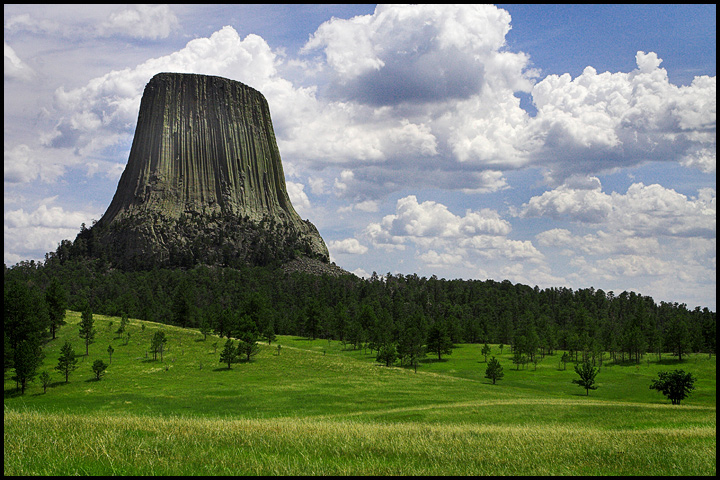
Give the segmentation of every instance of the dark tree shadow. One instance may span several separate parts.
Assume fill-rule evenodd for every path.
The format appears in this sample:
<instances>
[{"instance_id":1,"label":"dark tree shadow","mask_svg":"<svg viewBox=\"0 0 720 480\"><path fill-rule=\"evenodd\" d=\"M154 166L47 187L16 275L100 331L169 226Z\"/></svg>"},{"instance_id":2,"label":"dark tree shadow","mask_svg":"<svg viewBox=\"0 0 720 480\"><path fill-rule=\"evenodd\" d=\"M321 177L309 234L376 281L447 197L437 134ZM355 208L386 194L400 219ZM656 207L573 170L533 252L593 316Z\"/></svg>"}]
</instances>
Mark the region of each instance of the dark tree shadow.
<instances>
[{"instance_id":1,"label":"dark tree shadow","mask_svg":"<svg viewBox=\"0 0 720 480\"><path fill-rule=\"evenodd\" d=\"M17 389L13 387L4 390L4 398L15 398L21 396L21 391L19 388Z\"/></svg>"},{"instance_id":2,"label":"dark tree shadow","mask_svg":"<svg viewBox=\"0 0 720 480\"><path fill-rule=\"evenodd\" d=\"M682 361L676 358L672 358L668 359L661 359L663 360L653 362L652 360L650 363L654 363L658 365L682 365L686 363L686 360L682 360Z\"/></svg>"},{"instance_id":3,"label":"dark tree shadow","mask_svg":"<svg viewBox=\"0 0 720 480\"><path fill-rule=\"evenodd\" d=\"M448 359L447 358L443 359L431 358L426 358L418 361L420 362L419 363L429 364L436 363L444 363L448 361Z\"/></svg>"}]
</instances>

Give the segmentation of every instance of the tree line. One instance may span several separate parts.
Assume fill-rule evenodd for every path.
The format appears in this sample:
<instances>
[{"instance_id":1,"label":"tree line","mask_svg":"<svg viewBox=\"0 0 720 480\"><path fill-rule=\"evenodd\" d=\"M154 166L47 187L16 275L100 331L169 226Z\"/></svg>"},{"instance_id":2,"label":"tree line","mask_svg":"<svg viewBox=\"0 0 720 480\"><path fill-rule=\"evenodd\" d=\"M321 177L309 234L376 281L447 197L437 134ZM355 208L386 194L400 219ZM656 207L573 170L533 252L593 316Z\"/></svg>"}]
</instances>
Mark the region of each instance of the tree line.
<instances>
[{"instance_id":1,"label":"tree line","mask_svg":"<svg viewBox=\"0 0 720 480\"><path fill-rule=\"evenodd\" d=\"M442 359L456 343L489 343L507 345L514 353L513 362L520 367L560 350L568 351L572 361L599 364L607 353L613 361L640 362L644 355L676 354L680 360L689 352L715 353L716 313L704 308L689 309L685 304L662 302L631 292L616 293L598 289L540 288L504 281L452 280L398 274L372 275L368 280L351 275L336 277L297 273L287 274L278 269L259 267L220 267L198 266L188 269L154 269L143 271L121 271L101 260L73 259L62 261L50 256L46 262L22 262L4 270L5 296L5 369L22 364L22 358L32 358L62 323L58 305L82 312L89 308L97 314L129 317L192 328L230 338L254 337L266 340L280 334L339 340L351 348L365 348L377 353L380 360L414 367L425 352Z\"/></svg>"}]
</instances>

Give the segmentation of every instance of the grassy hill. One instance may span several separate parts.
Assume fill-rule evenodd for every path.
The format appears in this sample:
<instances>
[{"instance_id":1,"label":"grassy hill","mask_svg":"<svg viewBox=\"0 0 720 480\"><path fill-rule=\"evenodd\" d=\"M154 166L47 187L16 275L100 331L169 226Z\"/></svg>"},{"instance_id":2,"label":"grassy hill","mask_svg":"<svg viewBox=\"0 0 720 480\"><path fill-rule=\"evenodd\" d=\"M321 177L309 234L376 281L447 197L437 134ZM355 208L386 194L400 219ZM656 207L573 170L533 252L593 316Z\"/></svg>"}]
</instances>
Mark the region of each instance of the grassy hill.
<instances>
[{"instance_id":1,"label":"grassy hill","mask_svg":"<svg viewBox=\"0 0 720 480\"><path fill-rule=\"evenodd\" d=\"M129 343L115 334L121 319L95 315L97 337L68 382L54 370L62 343L69 339L78 355L86 351L78 333L79 313L69 312L68 322L46 348L44 366L53 379L45 394L38 379L20 396L8 374L5 379L4 420L4 471L6 475L68 474L204 475L208 474L363 475L412 474L418 475L527 474L714 475L716 471L715 358L698 354L679 364L665 355L660 365L652 355L640 365L604 365L597 377L598 389L585 396L585 390L570 382L577 377L570 364L562 371L558 355L547 356L535 367L517 370L510 360L509 348L491 347L504 368L505 377L495 385L484 378L485 364L478 345L460 345L440 362L429 356L417 370L379 366L368 352L344 349L340 342L280 336L271 346L264 344L252 362L233 364L231 369L218 361L224 340L175 327L131 319ZM692 372L699 380L693 393L677 407L648 387L658 371L677 368ZM169 337L163 361L151 359L150 338L160 328ZM106 375L97 382L90 367L97 358L109 363L108 344L115 349Z\"/></svg>"}]
</instances>

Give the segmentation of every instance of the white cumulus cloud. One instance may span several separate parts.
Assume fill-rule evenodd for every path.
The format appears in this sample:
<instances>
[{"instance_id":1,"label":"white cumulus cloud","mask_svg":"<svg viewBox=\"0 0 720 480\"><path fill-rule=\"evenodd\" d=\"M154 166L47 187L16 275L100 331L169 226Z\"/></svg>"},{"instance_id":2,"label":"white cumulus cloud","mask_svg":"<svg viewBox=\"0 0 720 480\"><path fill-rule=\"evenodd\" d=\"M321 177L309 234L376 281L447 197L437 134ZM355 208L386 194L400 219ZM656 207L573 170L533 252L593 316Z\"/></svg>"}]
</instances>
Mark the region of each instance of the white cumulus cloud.
<instances>
[{"instance_id":1,"label":"white cumulus cloud","mask_svg":"<svg viewBox=\"0 0 720 480\"><path fill-rule=\"evenodd\" d=\"M286 189L291 202L296 211L302 216L306 217L311 208L311 204L307 195L304 191L304 185L296 182L286 181Z\"/></svg>"},{"instance_id":2,"label":"white cumulus cloud","mask_svg":"<svg viewBox=\"0 0 720 480\"><path fill-rule=\"evenodd\" d=\"M328 246L329 250L334 254L345 254L360 255L364 254L368 251L368 247L361 244L357 239L353 238L348 238L343 240L329 241Z\"/></svg>"},{"instance_id":3,"label":"white cumulus cloud","mask_svg":"<svg viewBox=\"0 0 720 480\"><path fill-rule=\"evenodd\" d=\"M701 189L696 199L690 199L686 196L675 191L656 184L646 186L642 183L635 183L630 186L625 194L615 192L608 194L602 192L600 187L589 189L578 189L564 185L532 198L521 207L519 214L524 217L547 217L588 224L593 224L613 232L631 232L635 235L646 237L653 236L703 237L714 238L716 234L716 194L714 189Z\"/></svg>"},{"instance_id":4,"label":"white cumulus cloud","mask_svg":"<svg viewBox=\"0 0 720 480\"><path fill-rule=\"evenodd\" d=\"M22 208L4 212L4 232L5 252L20 256L25 259L35 257L34 253L38 251L47 252L54 251L61 239L74 239L78 232L82 223L89 225L91 220L99 218L98 212L78 211L69 211L57 206L50 205L54 198L42 204L32 211L26 211Z\"/></svg>"},{"instance_id":5,"label":"white cumulus cloud","mask_svg":"<svg viewBox=\"0 0 720 480\"><path fill-rule=\"evenodd\" d=\"M500 50L505 45L505 36L510 28L510 14L491 5L461 5L379 5L372 15L357 16L347 20L334 18L320 26L303 48L306 53L320 48L324 53L328 65L335 74L335 94L344 99L350 99L372 105L395 105L405 102L429 102L468 97L479 92L485 85L514 78L514 88L529 89L530 84L520 72L527 61L527 56Z\"/></svg>"},{"instance_id":6,"label":"white cumulus cloud","mask_svg":"<svg viewBox=\"0 0 720 480\"><path fill-rule=\"evenodd\" d=\"M12 47L6 42L4 42L4 76L6 79L29 80L33 79L36 75L35 71L20 59Z\"/></svg>"},{"instance_id":7,"label":"white cumulus cloud","mask_svg":"<svg viewBox=\"0 0 720 480\"><path fill-rule=\"evenodd\" d=\"M714 169L716 145L716 77L696 77L691 85L679 87L670 83L665 69L660 68L661 59L654 53L638 52L636 56L637 69L627 73L599 73L589 66L575 80L568 74L547 76L532 88L532 97L538 113L528 125L529 135L537 145L529 152L534 161L549 168L554 176L560 181L572 174L601 172L619 166L631 166L648 160L663 161L677 161L709 171Z\"/></svg>"},{"instance_id":8,"label":"white cumulus cloud","mask_svg":"<svg viewBox=\"0 0 720 480\"><path fill-rule=\"evenodd\" d=\"M120 34L138 38L146 38L155 39L168 37L172 31L179 27L179 21L168 5L132 5L120 11L111 13L108 19L100 25L99 32L106 35L115 34Z\"/></svg>"},{"instance_id":9,"label":"white cumulus cloud","mask_svg":"<svg viewBox=\"0 0 720 480\"><path fill-rule=\"evenodd\" d=\"M51 146L76 148L86 156L128 139L133 132L144 87L155 74L166 71L218 75L236 79L262 90L272 85L274 80L284 83L275 77L275 55L265 41L257 35L249 35L242 40L232 27L224 27L209 37L192 40L182 49L169 55L149 60L131 69L115 70L89 81L85 86L69 90L59 87L55 94L55 107L60 118L55 131L46 142Z\"/></svg>"},{"instance_id":10,"label":"white cumulus cloud","mask_svg":"<svg viewBox=\"0 0 720 480\"><path fill-rule=\"evenodd\" d=\"M432 201L418 202L415 196L411 195L398 200L395 213L384 217L380 222L372 222L364 229L364 234L375 247L387 250L404 250L409 247L415 249L418 258L430 266L462 265L469 268L477 268L483 260L497 260L520 259L537 263L543 261L543 256L529 241L515 240L507 238L511 231L510 223L502 218L495 210L483 209L476 211L467 209L464 216L454 214L445 205Z\"/></svg>"}]
</instances>

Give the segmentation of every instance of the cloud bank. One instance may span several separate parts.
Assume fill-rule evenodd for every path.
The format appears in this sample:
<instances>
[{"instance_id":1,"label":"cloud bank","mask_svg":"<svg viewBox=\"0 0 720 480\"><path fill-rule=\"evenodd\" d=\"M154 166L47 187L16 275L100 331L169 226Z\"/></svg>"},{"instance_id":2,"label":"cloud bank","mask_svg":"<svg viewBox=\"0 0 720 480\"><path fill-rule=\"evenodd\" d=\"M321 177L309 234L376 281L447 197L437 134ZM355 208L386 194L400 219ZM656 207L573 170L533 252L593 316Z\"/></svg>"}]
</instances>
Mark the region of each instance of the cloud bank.
<instances>
[{"instance_id":1,"label":"cloud bank","mask_svg":"<svg viewBox=\"0 0 720 480\"><path fill-rule=\"evenodd\" d=\"M143 88L153 75L165 71L218 75L240 81L260 90L268 99L293 205L317 224L333 225L350 218L327 243L334 257L359 259L390 252L418 265L475 278L502 277L531 284L574 285L594 279L650 278L654 289L672 292L675 281L711 288L714 277L716 224L715 189L674 189L660 181L635 182L618 192L602 186L603 175L650 163L712 174L716 171L716 77L700 75L687 85L673 85L663 65L662 52L637 51L630 71L602 72L590 65L574 78L569 73L544 75L532 62L530 54L510 47L506 42L513 23L508 11L487 5L390 5L349 19L333 18L320 24L296 53L273 47L263 38L228 25L179 44L170 53L112 69L79 84L60 84L38 116L48 127L30 140L5 140L5 191L38 184L48 187L81 178L106 181L113 188L127 160ZM45 15L9 15L4 30L60 39L76 38L144 43L177 37L184 27L172 6L88 7L88 15L74 22L65 9L49 6ZM6 195L6 258L18 258L22 238L47 239L71 238L90 214L41 201L28 208L21 195ZM5 85L39 85L43 72L8 39L5 43ZM512 198L510 205L454 209L428 194L433 191L476 198ZM526 172L538 172L544 191L527 195L515 180ZM532 103L532 108L521 107L521 98ZM48 215L64 220L52 224ZM562 256L560 266L551 256Z\"/></svg>"},{"instance_id":2,"label":"cloud bank","mask_svg":"<svg viewBox=\"0 0 720 480\"><path fill-rule=\"evenodd\" d=\"M130 141L144 84L157 72L170 71L219 75L239 80L264 92L270 104L281 151L302 182L313 176L331 184L337 179L346 185L340 196L359 202L378 199L402 188L425 188L432 186L469 192L491 193L506 187L504 172L539 166L551 184L558 185L571 175L592 175L650 161L675 162L710 173L715 170L716 77L699 76L688 87L671 85L656 53L637 52L637 69L630 72L600 73L590 66L574 80L569 74L548 76L538 81L539 72L529 67L529 55L508 50L504 42L511 25L508 12L491 6L416 6L379 6L374 13L346 20L334 18L322 24L302 49L328 81L324 86L298 87L281 73L291 64L257 35L241 36L229 25L207 37L189 41L183 50L90 80L84 87L67 90L60 86L55 95L55 114L59 119L54 131L45 136L44 146L71 149L84 157ZM529 93L537 112L533 117L520 107L518 92ZM137 13L137 9L112 15L108 24L119 25ZM353 172L352 182L342 182L339 171ZM396 171L409 172L399 183ZM169 19L167 12L157 10L156 14Z\"/></svg>"}]
</instances>

